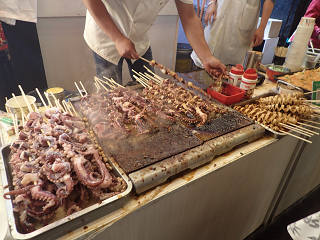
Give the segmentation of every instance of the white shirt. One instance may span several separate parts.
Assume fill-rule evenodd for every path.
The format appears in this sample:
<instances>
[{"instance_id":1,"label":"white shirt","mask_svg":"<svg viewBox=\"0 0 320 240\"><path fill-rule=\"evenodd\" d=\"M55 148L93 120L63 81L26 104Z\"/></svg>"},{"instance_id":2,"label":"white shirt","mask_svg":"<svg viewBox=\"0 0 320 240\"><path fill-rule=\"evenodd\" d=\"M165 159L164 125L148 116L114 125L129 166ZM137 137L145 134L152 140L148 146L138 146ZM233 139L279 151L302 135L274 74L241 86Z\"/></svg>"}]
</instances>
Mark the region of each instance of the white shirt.
<instances>
[{"instance_id":1,"label":"white shirt","mask_svg":"<svg viewBox=\"0 0 320 240\"><path fill-rule=\"evenodd\" d=\"M245 57L247 51L251 49L253 36L255 31L257 28L257 23L259 18L260 6L260 0L217 0L217 19L210 25L205 28L204 32L207 43L213 56L222 61L225 65L230 64L234 65L239 64L243 64ZM204 68L200 60L193 50L191 57L197 66Z\"/></svg>"},{"instance_id":2,"label":"white shirt","mask_svg":"<svg viewBox=\"0 0 320 240\"><path fill-rule=\"evenodd\" d=\"M129 38L135 45L137 53L141 56L145 54L150 45L150 43L147 32L149 30L160 11L169 0L102 0L111 17L116 25L123 35ZM84 38L90 48L99 55L112 63L117 64L121 58L117 51L115 44L108 36L98 25L87 10L84 34ZM179 0L188 4L193 4L193 0Z\"/></svg>"}]
</instances>

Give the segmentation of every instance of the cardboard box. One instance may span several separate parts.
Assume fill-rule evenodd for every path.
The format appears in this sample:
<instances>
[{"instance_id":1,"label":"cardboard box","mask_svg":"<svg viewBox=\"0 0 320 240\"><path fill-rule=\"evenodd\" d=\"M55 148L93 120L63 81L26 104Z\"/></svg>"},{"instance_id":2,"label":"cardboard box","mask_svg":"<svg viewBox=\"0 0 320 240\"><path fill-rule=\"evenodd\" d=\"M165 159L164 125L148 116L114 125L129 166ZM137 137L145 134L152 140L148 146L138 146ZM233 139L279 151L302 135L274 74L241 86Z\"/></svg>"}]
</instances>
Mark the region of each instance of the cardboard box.
<instances>
[{"instance_id":1,"label":"cardboard box","mask_svg":"<svg viewBox=\"0 0 320 240\"><path fill-rule=\"evenodd\" d=\"M276 38L280 35L279 34L282 24L282 20L270 18L269 19L264 32L264 38ZM257 28L260 24L261 18L260 17L258 23Z\"/></svg>"},{"instance_id":2,"label":"cardboard box","mask_svg":"<svg viewBox=\"0 0 320 240\"><path fill-rule=\"evenodd\" d=\"M277 37L275 38L265 38L264 41L263 52L262 50L263 56L261 62L264 65L271 64L274 56L274 48L277 46L279 38Z\"/></svg>"}]
</instances>

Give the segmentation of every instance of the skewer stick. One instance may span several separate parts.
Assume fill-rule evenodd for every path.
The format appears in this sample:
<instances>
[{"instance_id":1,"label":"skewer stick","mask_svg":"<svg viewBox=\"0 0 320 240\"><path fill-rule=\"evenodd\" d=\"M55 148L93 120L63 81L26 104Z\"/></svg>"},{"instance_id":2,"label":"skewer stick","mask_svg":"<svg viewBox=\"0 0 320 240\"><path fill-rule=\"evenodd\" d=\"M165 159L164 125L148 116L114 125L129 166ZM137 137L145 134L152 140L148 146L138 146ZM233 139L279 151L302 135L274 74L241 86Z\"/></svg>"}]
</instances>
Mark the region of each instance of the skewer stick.
<instances>
[{"instance_id":1,"label":"skewer stick","mask_svg":"<svg viewBox=\"0 0 320 240\"><path fill-rule=\"evenodd\" d=\"M35 88L35 89L39 96L45 108L49 108L48 107L45 102L43 98L42 97L42 96L39 91L38 88Z\"/></svg>"},{"instance_id":2,"label":"skewer stick","mask_svg":"<svg viewBox=\"0 0 320 240\"><path fill-rule=\"evenodd\" d=\"M116 85L120 87L125 88L125 87L118 83L112 78L111 77L111 81L113 81Z\"/></svg>"},{"instance_id":3,"label":"skewer stick","mask_svg":"<svg viewBox=\"0 0 320 240\"><path fill-rule=\"evenodd\" d=\"M110 90L108 89L103 85L102 80L101 81L98 77L99 83L107 92Z\"/></svg>"},{"instance_id":4,"label":"skewer stick","mask_svg":"<svg viewBox=\"0 0 320 240\"><path fill-rule=\"evenodd\" d=\"M150 61L140 56L139 57L139 58L145 61L150 64Z\"/></svg>"},{"instance_id":5,"label":"skewer stick","mask_svg":"<svg viewBox=\"0 0 320 240\"><path fill-rule=\"evenodd\" d=\"M147 69L147 71L153 74L153 76L161 81L165 80L164 79L158 75L156 74L144 65L143 67Z\"/></svg>"},{"instance_id":6,"label":"skewer stick","mask_svg":"<svg viewBox=\"0 0 320 240\"><path fill-rule=\"evenodd\" d=\"M145 73L145 75L152 79L154 81L159 83L160 85L161 81L160 80L154 77L147 73Z\"/></svg>"},{"instance_id":7,"label":"skewer stick","mask_svg":"<svg viewBox=\"0 0 320 240\"><path fill-rule=\"evenodd\" d=\"M106 79L108 80L104 82L108 82L107 81L115 88L117 88L117 85L112 82L111 79L105 77L105 79Z\"/></svg>"},{"instance_id":8,"label":"skewer stick","mask_svg":"<svg viewBox=\"0 0 320 240\"><path fill-rule=\"evenodd\" d=\"M294 137L307 142L309 143L313 143L310 141L295 135L288 132L282 131L284 130L278 130L283 133Z\"/></svg>"},{"instance_id":9,"label":"skewer stick","mask_svg":"<svg viewBox=\"0 0 320 240\"><path fill-rule=\"evenodd\" d=\"M85 91L86 95L88 95L88 93L84 87L81 81L80 80L80 84L83 90Z\"/></svg>"},{"instance_id":10,"label":"skewer stick","mask_svg":"<svg viewBox=\"0 0 320 240\"><path fill-rule=\"evenodd\" d=\"M304 123L298 122L298 124L299 124L311 127L316 129L320 129L320 127L316 127L312 125L309 125Z\"/></svg>"},{"instance_id":11,"label":"skewer stick","mask_svg":"<svg viewBox=\"0 0 320 240\"><path fill-rule=\"evenodd\" d=\"M95 82L94 84L97 90L101 89L100 88L99 85Z\"/></svg>"},{"instance_id":12,"label":"skewer stick","mask_svg":"<svg viewBox=\"0 0 320 240\"><path fill-rule=\"evenodd\" d=\"M82 98L83 96L83 95L76 82L74 82L75 85L81 96Z\"/></svg>"},{"instance_id":13,"label":"skewer stick","mask_svg":"<svg viewBox=\"0 0 320 240\"><path fill-rule=\"evenodd\" d=\"M134 74L133 76L142 86L147 87L149 86L147 84L142 81L144 80L142 80L136 76Z\"/></svg>"},{"instance_id":14,"label":"skewer stick","mask_svg":"<svg viewBox=\"0 0 320 240\"><path fill-rule=\"evenodd\" d=\"M100 88L97 78L98 77L94 77L95 82L97 90L101 89Z\"/></svg>"},{"instance_id":15,"label":"skewer stick","mask_svg":"<svg viewBox=\"0 0 320 240\"><path fill-rule=\"evenodd\" d=\"M15 131L16 138L18 138L18 128L15 116L15 114L12 114L12 117Z\"/></svg>"},{"instance_id":16,"label":"skewer stick","mask_svg":"<svg viewBox=\"0 0 320 240\"><path fill-rule=\"evenodd\" d=\"M304 100L302 101L306 102L319 103L320 103L320 100Z\"/></svg>"},{"instance_id":17,"label":"skewer stick","mask_svg":"<svg viewBox=\"0 0 320 240\"><path fill-rule=\"evenodd\" d=\"M148 78L147 80L141 73L139 73L132 69L132 71L138 75L139 77L140 75L140 79L145 80L143 81L147 83L148 82Z\"/></svg>"},{"instance_id":18,"label":"skewer stick","mask_svg":"<svg viewBox=\"0 0 320 240\"><path fill-rule=\"evenodd\" d=\"M103 88L107 90L105 91L109 91L109 89L108 89L101 83L104 83L108 85L111 89L112 89L116 88L108 82L104 81L99 78L95 77L97 80L98 84L99 84L103 87L105 87Z\"/></svg>"},{"instance_id":19,"label":"skewer stick","mask_svg":"<svg viewBox=\"0 0 320 240\"><path fill-rule=\"evenodd\" d=\"M298 129L282 123L279 124L290 130L301 134L306 136L310 137L314 134L304 132L304 131Z\"/></svg>"},{"instance_id":20,"label":"skewer stick","mask_svg":"<svg viewBox=\"0 0 320 240\"><path fill-rule=\"evenodd\" d=\"M301 127L303 126L298 126L294 124L290 123L288 123L288 124L301 129L307 132L309 132L313 134L319 135L319 133L315 131L311 130L307 128Z\"/></svg>"},{"instance_id":21,"label":"skewer stick","mask_svg":"<svg viewBox=\"0 0 320 240\"><path fill-rule=\"evenodd\" d=\"M11 113L11 112L7 105L5 103L5 106L7 113ZM6 102L7 104L8 99L9 98L5 97Z\"/></svg>"},{"instance_id":22,"label":"skewer stick","mask_svg":"<svg viewBox=\"0 0 320 240\"><path fill-rule=\"evenodd\" d=\"M25 101L28 107L29 111L29 112L33 112L33 110L28 100L27 99L27 98L21 86L22 85L18 85L19 88Z\"/></svg>"},{"instance_id":23,"label":"skewer stick","mask_svg":"<svg viewBox=\"0 0 320 240\"><path fill-rule=\"evenodd\" d=\"M48 93L44 92L44 94L47 100L50 107L53 108L53 106L48 96Z\"/></svg>"},{"instance_id":24,"label":"skewer stick","mask_svg":"<svg viewBox=\"0 0 320 240\"><path fill-rule=\"evenodd\" d=\"M23 127L25 124L24 119L26 119L27 121L27 119L22 108L17 99L14 93L12 93L12 95L21 112L22 120Z\"/></svg>"},{"instance_id":25,"label":"skewer stick","mask_svg":"<svg viewBox=\"0 0 320 240\"><path fill-rule=\"evenodd\" d=\"M35 112L39 113L39 111L34 101L32 104L35 109Z\"/></svg>"},{"instance_id":26,"label":"skewer stick","mask_svg":"<svg viewBox=\"0 0 320 240\"><path fill-rule=\"evenodd\" d=\"M319 92L320 90L319 88L318 90L307 92L302 95L304 95L316 92Z\"/></svg>"},{"instance_id":27,"label":"skewer stick","mask_svg":"<svg viewBox=\"0 0 320 240\"><path fill-rule=\"evenodd\" d=\"M79 114L78 113L75 109L72 103L70 101L69 103L76 116L80 118Z\"/></svg>"},{"instance_id":28,"label":"skewer stick","mask_svg":"<svg viewBox=\"0 0 320 240\"><path fill-rule=\"evenodd\" d=\"M62 100L62 103L63 105L66 110L66 112L72 115L70 111L69 110L68 106L66 104L65 100Z\"/></svg>"},{"instance_id":29,"label":"skewer stick","mask_svg":"<svg viewBox=\"0 0 320 240\"><path fill-rule=\"evenodd\" d=\"M304 119L301 119L304 121L316 124L319 124L320 126L320 123L318 122L313 121Z\"/></svg>"}]
</instances>

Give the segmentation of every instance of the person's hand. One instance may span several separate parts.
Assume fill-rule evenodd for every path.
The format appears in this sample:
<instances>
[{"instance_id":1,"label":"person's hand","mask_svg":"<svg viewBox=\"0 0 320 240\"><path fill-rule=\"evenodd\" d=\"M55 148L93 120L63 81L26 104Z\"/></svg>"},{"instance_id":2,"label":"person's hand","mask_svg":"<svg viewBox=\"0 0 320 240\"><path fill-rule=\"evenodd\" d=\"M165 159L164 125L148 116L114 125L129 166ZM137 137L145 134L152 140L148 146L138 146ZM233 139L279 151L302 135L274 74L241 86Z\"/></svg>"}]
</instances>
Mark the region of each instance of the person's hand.
<instances>
[{"instance_id":1,"label":"person's hand","mask_svg":"<svg viewBox=\"0 0 320 240\"><path fill-rule=\"evenodd\" d=\"M124 36L115 41L116 48L118 52L121 57L124 57L128 59L139 59L139 55L136 51L134 43L129 39Z\"/></svg>"},{"instance_id":2,"label":"person's hand","mask_svg":"<svg viewBox=\"0 0 320 240\"><path fill-rule=\"evenodd\" d=\"M212 15L213 17L213 21L216 20L216 16L217 12L216 2L213 3L209 5L205 14L204 20L207 26L208 25L212 23Z\"/></svg>"},{"instance_id":3,"label":"person's hand","mask_svg":"<svg viewBox=\"0 0 320 240\"><path fill-rule=\"evenodd\" d=\"M221 73L221 72L225 74L226 72L226 67L221 61L217 59L212 56L210 56L202 62L205 69L210 75L214 77L218 77Z\"/></svg>"},{"instance_id":4,"label":"person's hand","mask_svg":"<svg viewBox=\"0 0 320 240\"><path fill-rule=\"evenodd\" d=\"M252 42L253 42L253 46L251 47L255 47L258 46L262 43L264 35L264 29L260 28L257 28L254 34Z\"/></svg>"}]
</instances>

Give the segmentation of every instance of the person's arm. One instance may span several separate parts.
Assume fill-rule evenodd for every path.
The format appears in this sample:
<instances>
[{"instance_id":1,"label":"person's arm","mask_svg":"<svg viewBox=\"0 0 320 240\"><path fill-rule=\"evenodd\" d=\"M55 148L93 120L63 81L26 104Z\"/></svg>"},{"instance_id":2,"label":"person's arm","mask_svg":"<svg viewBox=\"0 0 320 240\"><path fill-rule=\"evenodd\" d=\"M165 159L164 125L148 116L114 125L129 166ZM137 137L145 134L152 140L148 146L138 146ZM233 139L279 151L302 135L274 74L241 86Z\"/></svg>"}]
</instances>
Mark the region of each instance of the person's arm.
<instances>
[{"instance_id":1,"label":"person's arm","mask_svg":"<svg viewBox=\"0 0 320 240\"><path fill-rule=\"evenodd\" d=\"M204 20L206 24L207 25L211 24L215 19L216 21L217 8L216 3L217 5L217 0L209 0L208 6L207 10L205 14ZM213 15L213 19L212 21L212 17Z\"/></svg>"},{"instance_id":2,"label":"person's arm","mask_svg":"<svg viewBox=\"0 0 320 240\"><path fill-rule=\"evenodd\" d=\"M115 44L118 52L120 56L130 59L138 59L140 55L136 52L134 43L129 39L123 35L114 22L111 17L109 13L104 5L101 0L83 0L83 2L90 13L99 26L110 38Z\"/></svg>"},{"instance_id":3,"label":"person's arm","mask_svg":"<svg viewBox=\"0 0 320 240\"><path fill-rule=\"evenodd\" d=\"M261 20L259 27L256 30L254 34L253 40L253 47L260 45L262 43L264 35L264 31L266 26L268 22L268 20L272 12L274 5L274 3L270 0L265 0L262 11Z\"/></svg>"},{"instance_id":4,"label":"person's arm","mask_svg":"<svg viewBox=\"0 0 320 240\"><path fill-rule=\"evenodd\" d=\"M221 61L213 57L208 46L204 37L204 33L202 25L200 20L197 16L195 12L192 4L185 4L179 0L175 0L179 15L184 31L189 42L191 46L201 61L205 69L208 73L212 75L212 70L217 68L222 70L225 73L226 68Z\"/></svg>"},{"instance_id":5,"label":"person's arm","mask_svg":"<svg viewBox=\"0 0 320 240\"><path fill-rule=\"evenodd\" d=\"M311 2L304 16L307 17L311 17L317 19L320 17L320 1L315 1L315 0ZM314 26L314 30L311 37L315 39L317 38L320 39L320 27L315 24Z\"/></svg>"}]
</instances>

